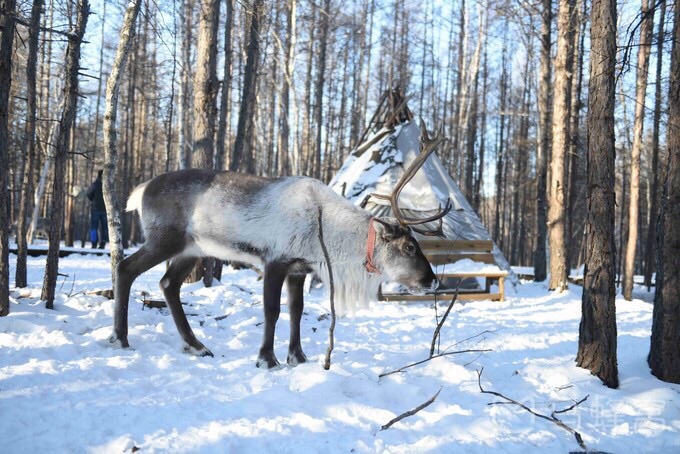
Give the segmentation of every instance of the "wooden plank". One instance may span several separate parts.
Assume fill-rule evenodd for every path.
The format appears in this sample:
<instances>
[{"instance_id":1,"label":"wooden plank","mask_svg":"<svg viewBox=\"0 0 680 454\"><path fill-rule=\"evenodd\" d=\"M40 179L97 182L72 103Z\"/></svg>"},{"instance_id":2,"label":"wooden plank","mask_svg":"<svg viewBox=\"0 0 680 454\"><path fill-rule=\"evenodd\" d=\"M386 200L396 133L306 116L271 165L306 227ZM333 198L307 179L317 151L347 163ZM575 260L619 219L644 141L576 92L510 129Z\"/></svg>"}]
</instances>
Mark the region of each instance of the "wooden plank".
<instances>
[{"instance_id":1,"label":"wooden plank","mask_svg":"<svg viewBox=\"0 0 680 454\"><path fill-rule=\"evenodd\" d=\"M458 252L450 253L446 251L439 251L433 252L429 251L425 253L426 257L431 264L438 265L449 263L453 263L459 260L468 259L478 262L489 264L495 264L495 260L492 254L488 253L460 253Z\"/></svg>"},{"instance_id":2,"label":"wooden plank","mask_svg":"<svg viewBox=\"0 0 680 454\"><path fill-rule=\"evenodd\" d=\"M473 272L475 271L467 272L437 273L438 276L445 277L459 278L464 277L484 277L497 278L506 277L509 272L502 270L492 272Z\"/></svg>"},{"instance_id":3,"label":"wooden plank","mask_svg":"<svg viewBox=\"0 0 680 454\"><path fill-rule=\"evenodd\" d=\"M455 293L443 293L439 294L427 294L423 295L401 294L382 294L382 300L387 301L431 301L436 299L440 301L450 301L454 294ZM477 301L489 300L496 301L502 301L503 296L499 293L459 293L457 299L462 301L466 300Z\"/></svg>"},{"instance_id":4,"label":"wooden plank","mask_svg":"<svg viewBox=\"0 0 680 454\"><path fill-rule=\"evenodd\" d=\"M493 249L493 242L489 240L435 240L426 239L418 241L422 251L439 250L460 251L491 252Z\"/></svg>"}]
</instances>

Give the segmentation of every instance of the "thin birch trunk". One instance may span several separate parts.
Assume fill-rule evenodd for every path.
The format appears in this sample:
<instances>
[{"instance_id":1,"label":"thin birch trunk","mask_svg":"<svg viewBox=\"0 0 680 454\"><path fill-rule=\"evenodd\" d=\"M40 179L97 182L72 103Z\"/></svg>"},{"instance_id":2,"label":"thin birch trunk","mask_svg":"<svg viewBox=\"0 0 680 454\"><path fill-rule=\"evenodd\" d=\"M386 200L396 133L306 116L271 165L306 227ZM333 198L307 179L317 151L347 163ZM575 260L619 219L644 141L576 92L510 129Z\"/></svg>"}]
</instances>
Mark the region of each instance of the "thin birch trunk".
<instances>
[{"instance_id":1,"label":"thin birch trunk","mask_svg":"<svg viewBox=\"0 0 680 454\"><path fill-rule=\"evenodd\" d=\"M142 4L142 0L132 0L128 5L123 20L120 33L120 38L109 77L106 84L106 95L104 121L104 143L105 159L103 185L103 193L106 206L111 254L112 281L115 287L118 265L123 259L123 247L121 213L118 191L115 186L115 177L118 159L116 122L118 111L118 101L120 87L135 30L135 23Z\"/></svg>"},{"instance_id":2,"label":"thin birch trunk","mask_svg":"<svg viewBox=\"0 0 680 454\"><path fill-rule=\"evenodd\" d=\"M649 13L649 0L642 0L641 11L640 41L638 49L637 66L635 114L633 133L633 144L631 152L631 166L628 239L626 248L622 289L624 298L630 302L632 298L633 283L635 270L635 260L638 237L639 204L640 182L640 159L643 137L645 110L645 103L649 61L653 28L653 14Z\"/></svg>"}]
</instances>

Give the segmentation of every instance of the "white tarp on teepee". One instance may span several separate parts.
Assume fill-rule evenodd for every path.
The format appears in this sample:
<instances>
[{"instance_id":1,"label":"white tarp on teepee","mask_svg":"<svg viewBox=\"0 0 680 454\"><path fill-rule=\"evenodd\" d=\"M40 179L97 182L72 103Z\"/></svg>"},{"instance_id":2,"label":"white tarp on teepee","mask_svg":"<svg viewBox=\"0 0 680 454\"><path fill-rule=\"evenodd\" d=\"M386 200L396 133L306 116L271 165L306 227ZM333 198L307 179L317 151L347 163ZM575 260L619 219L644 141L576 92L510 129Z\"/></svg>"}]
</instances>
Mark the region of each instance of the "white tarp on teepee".
<instances>
[{"instance_id":1,"label":"white tarp on teepee","mask_svg":"<svg viewBox=\"0 0 680 454\"><path fill-rule=\"evenodd\" d=\"M365 142L369 143L377 137L382 137L369 147L360 146L350 154L329 186L359 206L370 193L389 194L407 167L420 152L420 129L414 120L397 126L390 132L383 129ZM439 206L443 207L449 198L452 203L452 209L443 219L443 233L448 240L492 240L490 235L456 184L449 175L439 158L433 152L411 181L404 188L398 200L404 214L410 217L425 217L435 213ZM391 208L388 201L370 197L364 208L376 216L391 216ZM510 273L509 278L513 284L518 281L501 251L494 245L494 257L498 265ZM437 224L433 223L422 227L433 228Z\"/></svg>"}]
</instances>

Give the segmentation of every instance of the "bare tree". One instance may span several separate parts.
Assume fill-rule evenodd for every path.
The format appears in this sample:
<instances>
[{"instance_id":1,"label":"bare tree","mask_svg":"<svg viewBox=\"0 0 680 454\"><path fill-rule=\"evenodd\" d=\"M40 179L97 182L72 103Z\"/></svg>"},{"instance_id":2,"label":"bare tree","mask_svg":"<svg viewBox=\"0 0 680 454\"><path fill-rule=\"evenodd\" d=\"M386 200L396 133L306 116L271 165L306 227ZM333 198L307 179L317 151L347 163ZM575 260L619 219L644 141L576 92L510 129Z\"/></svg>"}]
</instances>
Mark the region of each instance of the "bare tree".
<instances>
[{"instance_id":1,"label":"bare tree","mask_svg":"<svg viewBox=\"0 0 680 454\"><path fill-rule=\"evenodd\" d=\"M567 288L567 280L569 272L567 268L567 247L568 239L565 234L566 220L566 192L568 176L566 159L569 146L570 106L571 102L571 89L573 73L573 35L575 28L575 16L574 12L575 0L559 0L558 23L557 53L555 59L555 69L552 126L552 153L549 191L548 228L550 247L550 275L549 288L554 290L561 291Z\"/></svg>"},{"instance_id":2,"label":"bare tree","mask_svg":"<svg viewBox=\"0 0 680 454\"><path fill-rule=\"evenodd\" d=\"M13 17L16 5L15 0L0 0L0 316L5 316L9 314L9 225L8 212L9 204L8 181L9 159L9 141L8 121L9 99L11 84L12 53L15 23Z\"/></svg>"},{"instance_id":3,"label":"bare tree","mask_svg":"<svg viewBox=\"0 0 680 454\"><path fill-rule=\"evenodd\" d=\"M31 208L31 196L32 198L36 155L36 80L38 53L38 44L40 20L43 4L43 0L34 0L31 13L29 36L28 40L29 48L27 58L26 74L27 94L27 114L25 130L25 159L19 213L17 225L17 261L15 275L15 283L17 287L27 287L27 244L28 214Z\"/></svg>"},{"instance_id":4,"label":"bare tree","mask_svg":"<svg viewBox=\"0 0 680 454\"><path fill-rule=\"evenodd\" d=\"M256 106L257 74L260 55L260 27L264 6L264 0L254 0L252 8L247 51L247 56L243 79L243 88L236 135L230 169L231 171L241 170L250 173L255 173L255 164L252 152L249 148L252 142L254 117Z\"/></svg>"},{"instance_id":5,"label":"bare tree","mask_svg":"<svg viewBox=\"0 0 680 454\"><path fill-rule=\"evenodd\" d=\"M536 243L534 255L534 276L536 281L544 281L547 276L546 249L547 233L547 205L546 201L547 189L547 161L550 149L550 118L551 64L550 65L551 46L552 0L542 0L542 9L541 14L542 20L540 40L541 45L540 62L540 71L538 93L538 130L537 163L536 226Z\"/></svg>"},{"instance_id":6,"label":"bare tree","mask_svg":"<svg viewBox=\"0 0 680 454\"><path fill-rule=\"evenodd\" d=\"M202 0L200 6L196 70L194 81L194 137L192 153L192 167L208 169L213 169L214 140L216 119L217 71L217 33L219 21L220 0ZM215 260L211 258L203 258L194 270L192 281L202 278L206 287L211 287Z\"/></svg>"},{"instance_id":7,"label":"bare tree","mask_svg":"<svg viewBox=\"0 0 680 454\"><path fill-rule=\"evenodd\" d=\"M657 33L656 58L655 93L655 103L653 117L653 125L651 150L652 154L651 172L652 176L651 201L650 205L649 223L646 240L645 257L644 283L650 290L652 283L652 275L655 269L655 248L657 240L656 235L658 216L659 184L659 139L660 121L662 105L662 90L661 77L663 62L664 28L665 24L666 4L666 0L661 0L658 29Z\"/></svg>"},{"instance_id":8,"label":"bare tree","mask_svg":"<svg viewBox=\"0 0 680 454\"><path fill-rule=\"evenodd\" d=\"M680 244L680 172L680 9L675 5L669 84L667 142L668 157L659 222L656 290L654 303L651 345L648 362L654 375L662 380L675 383L680 383L680 303L680 286L677 281L680 274L680 256L677 245Z\"/></svg>"},{"instance_id":9,"label":"bare tree","mask_svg":"<svg viewBox=\"0 0 680 454\"><path fill-rule=\"evenodd\" d=\"M67 35L68 43L66 51L65 68L64 96L56 140L54 164L54 175L52 195L52 210L49 231L49 244L41 298L46 302L46 308L53 309L58 269L59 251L64 213L64 183L67 157L69 146L69 139L76 113L76 103L78 95L78 78L81 49L81 45L85 31L89 14L89 0L79 0L78 5L75 29Z\"/></svg>"},{"instance_id":10,"label":"bare tree","mask_svg":"<svg viewBox=\"0 0 680 454\"><path fill-rule=\"evenodd\" d=\"M232 34L234 10L232 0L226 0L226 16L224 36L224 58L223 77L221 85L221 97L218 120L216 140L215 159L214 165L215 169L225 169L226 145L226 135L230 104L232 73Z\"/></svg>"},{"instance_id":11,"label":"bare tree","mask_svg":"<svg viewBox=\"0 0 680 454\"><path fill-rule=\"evenodd\" d=\"M636 249L638 238L638 228L640 185L640 156L642 147L645 110L645 104L649 59L653 26L653 13L650 12L648 0L642 0L640 34L637 61L636 96L633 144L631 152L631 166L629 212L629 225L623 277L623 295L626 300L631 300L632 296Z\"/></svg>"},{"instance_id":12,"label":"bare tree","mask_svg":"<svg viewBox=\"0 0 680 454\"><path fill-rule=\"evenodd\" d=\"M316 125L315 156L315 163L313 175L316 178L321 178L321 165L322 153L321 140L323 127L322 123L323 119L323 95L325 79L326 63L329 30L330 0L325 0L323 9L320 13L321 18L320 31L320 47L317 65L317 77L315 83L315 90L314 117Z\"/></svg>"},{"instance_id":13,"label":"bare tree","mask_svg":"<svg viewBox=\"0 0 680 454\"><path fill-rule=\"evenodd\" d=\"M614 284L615 270L614 218L614 164L615 152L614 117L616 45L616 0L594 0L592 5L591 22L590 75L587 128L588 132L587 204L585 272L582 300L582 317L579 329L579 340L577 358L578 366L588 369L610 388L618 388L617 345L617 336L615 306L616 289Z\"/></svg>"},{"instance_id":14,"label":"bare tree","mask_svg":"<svg viewBox=\"0 0 680 454\"><path fill-rule=\"evenodd\" d=\"M112 280L115 285L118 264L123 260L123 247L121 213L120 204L117 189L115 185L115 178L118 156L116 124L118 111L118 102L120 87L135 30L135 23L143 0L133 0L127 7L121 28L118 46L109 77L106 84L106 93L104 123L104 145L105 157L103 187L103 191L106 207L111 253Z\"/></svg>"}]
</instances>

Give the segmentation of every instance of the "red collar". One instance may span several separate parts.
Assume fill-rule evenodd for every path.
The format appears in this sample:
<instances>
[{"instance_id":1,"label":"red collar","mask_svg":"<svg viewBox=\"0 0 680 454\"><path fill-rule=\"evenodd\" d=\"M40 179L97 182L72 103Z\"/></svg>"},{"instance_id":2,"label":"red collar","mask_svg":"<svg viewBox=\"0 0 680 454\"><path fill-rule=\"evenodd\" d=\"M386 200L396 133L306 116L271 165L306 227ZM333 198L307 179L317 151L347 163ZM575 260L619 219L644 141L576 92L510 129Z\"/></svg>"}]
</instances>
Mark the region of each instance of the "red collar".
<instances>
[{"instance_id":1,"label":"red collar","mask_svg":"<svg viewBox=\"0 0 680 454\"><path fill-rule=\"evenodd\" d=\"M376 240L376 231L373 223L374 219L373 217L369 220L368 227L368 234L366 246L366 257L365 266L366 270L370 273L381 274L380 270L376 267L373 261L374 259L374 252Z\"/></svg>"}]
</instances>

